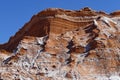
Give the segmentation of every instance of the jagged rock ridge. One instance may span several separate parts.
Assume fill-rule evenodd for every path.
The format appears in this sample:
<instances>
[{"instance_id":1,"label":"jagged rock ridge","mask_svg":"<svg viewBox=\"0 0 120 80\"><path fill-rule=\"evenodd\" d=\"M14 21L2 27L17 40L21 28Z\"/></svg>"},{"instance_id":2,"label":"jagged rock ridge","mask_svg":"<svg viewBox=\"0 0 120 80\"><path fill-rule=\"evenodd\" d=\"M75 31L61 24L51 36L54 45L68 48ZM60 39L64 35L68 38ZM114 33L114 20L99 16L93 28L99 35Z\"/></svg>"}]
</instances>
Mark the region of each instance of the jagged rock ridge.
<instances>
[{"instance_id":1,"label":"jagged rock ridge","mask_svg":"<svg viewBox=\"0 0 120 80\"><path fill-rule=\"evenodd\" d=\"M33 16L29 22L12 37L10 39L8 43L1 45L0 44L1 54L1 67L0 71L1 79L7 79L5 80L11 79L11 80L15 79L24 80L22 79L29 80L83 80L119 80L120 78L120 29L120 23L119 25L120 20L119 11L111 13L112 14L107 14L103 12L97 12L87 8L77 11L70 10L66 10L55 8L51 8L43 11ZM13 54L7 54L9 53L7 52L11 53Z\"/></svg>"}]
</instances>

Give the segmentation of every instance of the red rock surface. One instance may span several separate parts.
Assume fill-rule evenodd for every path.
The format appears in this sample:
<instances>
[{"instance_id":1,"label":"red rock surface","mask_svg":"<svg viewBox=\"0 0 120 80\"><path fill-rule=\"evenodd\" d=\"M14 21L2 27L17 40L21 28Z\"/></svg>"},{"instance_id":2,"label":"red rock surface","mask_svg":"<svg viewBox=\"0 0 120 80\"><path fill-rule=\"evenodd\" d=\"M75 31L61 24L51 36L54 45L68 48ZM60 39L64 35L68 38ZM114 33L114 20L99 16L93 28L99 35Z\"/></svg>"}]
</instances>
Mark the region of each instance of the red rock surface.
<instances>
[{"instance_id":1,"label":"red rock surface","mask_svg":"<svg viewBox=\"0 0 120 80\"><path fill-rule=\"evenodd\" d=\"M30 21L26 24L12 37L10 39L6 44L0 45L0 52L1 58L0 56L1 61L0 70L0 78L4 80L58 80L120 80L120 25L120 20L119 11L111 13L112 14L107 14L101 11L99 12L94 11L88 8L84 8L81 10L76 11L72 10L66 10L55 8L51 8L43 11L42 11L36 15L33 16Z\"/></svg>"}]
</instances>

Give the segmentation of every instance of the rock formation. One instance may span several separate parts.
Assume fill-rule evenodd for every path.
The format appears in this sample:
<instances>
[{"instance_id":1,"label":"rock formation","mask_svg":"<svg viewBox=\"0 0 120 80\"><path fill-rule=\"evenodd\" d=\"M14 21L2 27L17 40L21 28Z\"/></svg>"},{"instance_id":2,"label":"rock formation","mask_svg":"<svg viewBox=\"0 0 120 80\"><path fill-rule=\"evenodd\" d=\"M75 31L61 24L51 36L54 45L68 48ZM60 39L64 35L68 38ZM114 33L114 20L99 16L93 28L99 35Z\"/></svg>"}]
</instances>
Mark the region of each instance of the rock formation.
<instances>
[{"instance_id":1,"label":"rock formation","mask_svg":"<svg viewBox=\"0 0 120 80\"><path fill-rule=\"evenodd\" d=\"M117 11L110 14L106 14L105 12L100 11L98 12L86 7L81 10L66 10L55 8L50 8L40 12L32 17L30 21L21 28L15 35L11 37L7 43L0 45L0 64L1 62L0 69L0 76L1 80L120 80L120 11Z\"/></svg>"}]
</instances>

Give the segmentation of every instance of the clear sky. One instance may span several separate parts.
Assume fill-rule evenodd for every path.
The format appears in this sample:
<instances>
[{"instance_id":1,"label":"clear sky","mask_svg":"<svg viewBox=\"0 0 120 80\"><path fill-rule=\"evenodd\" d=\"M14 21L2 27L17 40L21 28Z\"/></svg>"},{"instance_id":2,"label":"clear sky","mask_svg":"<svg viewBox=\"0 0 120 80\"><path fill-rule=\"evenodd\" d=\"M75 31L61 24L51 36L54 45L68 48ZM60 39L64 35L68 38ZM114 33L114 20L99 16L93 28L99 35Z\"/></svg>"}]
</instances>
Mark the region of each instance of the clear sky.
<instances>
[{"instance_id":1,"label":"clear sky","mask_svg":"<svg viewBox=\"0 0 120 80\"><path fill-rule=\"evenodd\" d=\"M7 42L11 35L12 37L24 24L29 21L32 16L33 15L47 8L62 8L66 9L79 10L84 7L89 7L95 10L100 11L100 10L104 11L108 13L118 10L120 10L120 0L1 0L0 3L0 44L5 43L3 42Z\"/></svg>"}]
</instances>

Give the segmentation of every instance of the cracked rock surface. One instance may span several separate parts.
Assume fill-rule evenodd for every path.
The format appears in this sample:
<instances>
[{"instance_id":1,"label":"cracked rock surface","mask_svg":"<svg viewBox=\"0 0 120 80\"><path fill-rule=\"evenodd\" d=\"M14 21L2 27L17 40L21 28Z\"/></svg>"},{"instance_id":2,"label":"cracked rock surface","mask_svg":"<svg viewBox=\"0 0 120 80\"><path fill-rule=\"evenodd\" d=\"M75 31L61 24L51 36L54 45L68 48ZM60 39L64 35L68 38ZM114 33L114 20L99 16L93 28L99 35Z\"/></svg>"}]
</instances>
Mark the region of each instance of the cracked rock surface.
<instances>
[{"instance_id":1,"label":"cracked rock surface","mask_svg":"<svg viewBox=\"0 0 120 80\"><path fill-rule=\"evenodd\" d=\"M32 17L30 21L26 24L12 37L10 39L7 43L0 45L0 80L120 80L120 13L119 11L111 13L112 14L107 14L103 12L97 12L92 10L88 8L83 8L82 10L76 11L70 10L66 10L55 8L51 8L40 12Z\"/></svg>"}]
</instances>

